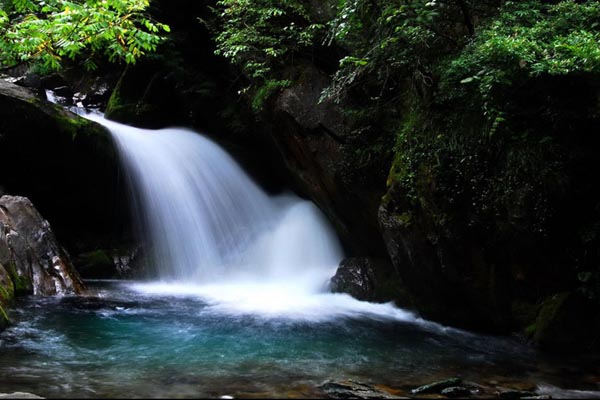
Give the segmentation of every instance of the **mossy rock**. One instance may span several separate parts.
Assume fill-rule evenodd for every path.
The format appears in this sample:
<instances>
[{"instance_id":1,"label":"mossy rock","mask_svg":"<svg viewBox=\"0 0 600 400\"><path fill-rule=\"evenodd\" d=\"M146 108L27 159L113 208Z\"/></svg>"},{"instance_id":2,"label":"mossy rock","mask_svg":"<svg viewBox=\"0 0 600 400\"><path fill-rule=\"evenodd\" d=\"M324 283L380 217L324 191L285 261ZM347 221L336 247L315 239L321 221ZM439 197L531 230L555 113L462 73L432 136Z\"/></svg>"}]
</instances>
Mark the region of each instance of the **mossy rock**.
<instances>
[{"instance_id":1,"label":"mossy rock","mask_svg":"<svg viewBox=\"0 0 600 400\"><path fill-rule=\"evenodd\" d=\"M82 277L89 279L104 279L115 278L117 271L114 263L107 251L99 249L93 251L81 254L74 259L74 263L78 272L80 273Z\"/></svg>"},{"instance_id":2,"label":"mossy rock","mask_svg":"<svg viewBox=\"0 0 600 400\"><path fill-rule=\"evenodd\" d=\"M129 219L129 209L122 205L127 202L124 173L119 167L117 151L110 133L101 125L64 110L58 106L45 101L26 89L0 79L0 158L7 167L0 170L0 185L6 194L18 194L29 198L52 225L57 237L70 253L84 252L97 245L98 238L108 241L127 235L124 231Z\"/></svg>"},{"instance_id":3,"label":"mossy rock","mask_svg":"<svg viewBox=\"0 0 600 400\"><path fill-rule=\"evenodd\" d=\"M600 344L599 340L600 326L600 314L598 304L576 291L559 293L546 299L543 303L538 314L535 324L529 326L527 330L536 345L545 350L557 353L576 351L598 350Z\"/></svg>"}]
</instances>

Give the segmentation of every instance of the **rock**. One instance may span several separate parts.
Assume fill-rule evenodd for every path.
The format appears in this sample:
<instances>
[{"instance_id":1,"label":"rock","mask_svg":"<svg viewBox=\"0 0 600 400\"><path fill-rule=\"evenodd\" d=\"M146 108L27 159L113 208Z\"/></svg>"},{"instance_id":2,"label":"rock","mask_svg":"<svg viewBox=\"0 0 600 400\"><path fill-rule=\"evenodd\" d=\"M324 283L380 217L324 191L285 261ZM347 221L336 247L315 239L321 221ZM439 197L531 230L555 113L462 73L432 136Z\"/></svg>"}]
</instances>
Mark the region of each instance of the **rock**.
<instances>
[{"instance_id":1,"label":"rock","mask_svg":"<svg viewBox=\"0 0 600 400\"><path fill-rule=\"evenodd\" d=\"M81 276L87 279L113 279L130 278L140 271L142 255L141 246L135 245L131 247L120 249L112 249L106 250L100 249L80 254L73 258L73 262Z\"/></svg>"},{"instance_id":2,"label":"rock","mask_svg":"<svg viewBox=\"0 0 600 400\"><path fill-rule=\"evenodd\" d=\"M322 73L316 68L307 67L302 70L302 75L297 84L284 90L277 98L276 106L279 111L287 114L294 119L296 123L306 130L313 131L322 127L331 134L334 138L338 138L342 137L346 134L345 130L346 126L341 108L331 101L319 102L323 88L327 86L330 82L329 77Z\"/></svg>"},{"instance_id":3,"label":"rock","mask_svg":"<svg viewBox=\"0 0 600 400\"><path fill-rule=\"evenodd\" d=\"M9 266L9 271L17 294L53 295L60 294L78 294L83 292L84 286L69 257L65 250L58 244L48 221L42 218L28 198L13 196L2 196L0 200L0 243L4 250L1 254L0 263Z\"/></svg>"},{"instance_id":4,"label":"rock","mask_svg":"<svg viewBox=\"0 0 600 400\"><path fill-rule=\"evenodd\" d=\"M110 97L111 91L108 85L108 83L101 80L98 80L89 87L85 93L78 92L79 96L79 100L81 101L83 106L89 109L104 109Z\"/></svg>"},{"instance_id":5,"label":"rock","mask_svg":"<svg viewBox=\"0 0 600 400\"><path fill-rule=\"evenodd\" d=\"M29 198L50 222L57 237L70 253L76 254L91 250L97 246L108 247L124 241L120 238L131 235L128 230L130 218L127 202L127 191L123 174L119 166L117 153L109 132L97 123L87 120L39 98L28 89L0 80L0 159L5 167L0 169L0 185L7 194L18 194Z\"/></svg>"},{"instance_id":6,"label":"rock","mask_svg":"<svg viewBox=\"0 0 600 400\"><path fill-rule=\"evenodd\" d=\"M14 392L12 393L0 393L0 399L43 399L45 398L34 394L25 392Z\"/></svg>"},{"instance_id":7,"label":"rock","mask_svg":"<svg viewBox=\"0 0 600 400\"><path fill-rule=\"evenodd\" d=\"M143 273L144 255L143 248L140 244L135 246L120 250L113 250L111 253L112 258L116 271L116 276L119 278L130 278L134 276L138 276Z\"/></svg>"},{"instance_id":8,"label":"rock","mask_svg":"<svg viewBox=\"0 0 600 400\"><path fill-rule=\"evenodd\" d=\"M502 389L497 392L497 394L499 398L508 399L515 399L528 398L535 397L537 393L526 391L524 391L512 389Z\"/></svg>"},{"instance_id":9,"label":"rock","mask_svg":"<svg viewBox=\"0 0 600 400\"><path fill-rule=\"evenodd\" d=\"M454 386L443 389L440 393L444 396L452 398L463 398L471 395L471 392L468 388L460 386Z\"/></svg>"},{"instance_id":10,"label":"rock","mask_svg":"<svg viewBox=\"0 0 600 400\"><path fill-rule=\"evenodd\" d=\"M331 278L329 286L330 290L334 293L346 293L357 299L364 301L379 302L388 302L393 301L399 306L407 308L412 308L412 303L404 285L395 272L389 261L385 259L372 257L353 257L342 260L337 270L335 275Z\"/></svg>"},{"instance_id":11,"label":"rock","mask_svg":"<svg viewBox=\"0 0 600 400\"><path fill-rule=\"evenodd\" d=\"M424 394L441 393L442 390L460 385L463 381L459 378L451 378L446 380L436 382L422 386L412 390L411 391L412 394L420 395Z\"/></svg>"},{"instance_id":12,"label":"rock","mask_svg":"<svg viewBox=\"0 0 600 400\"><path fill-rule=\"evenodd\" d=\"M358 399L375 399L379 398L390 399L400 399L404 397L399 397L370 385L350 380L343 381L328 381L318 387L323 390L330 398L343 399L353 398Z\"/></svg>"},{"instance_id":13,"label":"rock","mask_svg":"<svg viewBox=\"0 0 600 400\"><path fill-rule=\"evenodd\" d=\"M291 85L273 96L264 107L262 120L269 121L268 132L280 153L298 191L304 193L317 203L334 225L343 242L358 255L367 254L378 257L386 257L377 222L377 211L380 200L385 191L385 182L389 167L392 138L382 135L376 121L368 127L357 126L353 118L344 112L344 106L328 99L321 100L321 93L332 83L329 75L310 63L302 63L291 68L286 73Z\"/></svg>"},{"instance_id":14,"label":"rock","mask_svg":"<svg viewBox=\"0 0 600 400\"><path fill-rule=\"evenodd\" d=\"M40 76L38 74L34 73L26 73L23 77L19 78L15 83L21 86L34 89L38 89L40 88L42 84L42 80Z\"/></svg>"},{"instance_id":15,"label":"rock","mask_svg":"<svg viewBox=\"0 0 600 400\"><path fill-rule=\"evenodd\" d=\"M331 279L330 284L330 290L334 293L346 293L359 300L368 301L372 300L374 296L375 280L375 274L369 258L349 258L342 260L335 274Z\"/></svg>"},{"instance_id":16,"label":"rock","mask_svg":"<svg viewBox=\"0 0 600 400\"><path fill-rule=\"evenodd\" d=\"M53 88L55 95L67 98L68 99L72 99L73 95L73 91L67 86L58 86L60 87Z\"/></svg>"},{"instance_id":17,"label":"rock","mask_svg":"<svg viewBox=\"0 0 600 400\"><path fill-rule=\"evenodd\" d=\"M578 292L574 291L560 293L549 297L543 302L534 324L528 328L528 332L537 346L545 350L557 352L567 352L600 349L600 340L597 335L600 330L600 314L597 303Z\"/></svg>"}]
</instances>

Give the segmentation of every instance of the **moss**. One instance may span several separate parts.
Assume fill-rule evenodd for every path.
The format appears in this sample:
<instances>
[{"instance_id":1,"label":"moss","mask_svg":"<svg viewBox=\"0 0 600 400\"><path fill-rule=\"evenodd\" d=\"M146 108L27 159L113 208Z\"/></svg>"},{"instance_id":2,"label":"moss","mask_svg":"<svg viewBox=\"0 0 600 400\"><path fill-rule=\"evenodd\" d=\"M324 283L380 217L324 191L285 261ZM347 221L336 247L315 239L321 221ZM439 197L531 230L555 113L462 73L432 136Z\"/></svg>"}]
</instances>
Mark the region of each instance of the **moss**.
<instances>
[{"instance_id":1,"label":"moss","mask_svg":"<svg viewBox=\"0 0 600 400\"><path fill-rule=\"evenodd\" d=\"M104 265L108 264L112 265L112 260L104 250L96 250L85 254L81 256L84 261L89 265Z\"/></svg>"},{"instance_id":2,"label":"moss","mask_svg":"<svg viewBox=\"0 0 600 400\"><path fill-rule=\"evenodd\" d=\"M394 217L401 225L405 227L409 227L411 225L413 218L412 214L408 211L399 214L395 214Z\"/></svg>"},{"instance_id":3,"label":"moss","mask_svg":"<svg viewBox=\"0 0 600 400\"><path fill-rule=\"evenodd\" d=\"M523 327L525 326L525 332L529 338L533 336L529 334L529 330L533 329L535 332L535 322L539 309L538 305L525 302L517 301L513 301L511 305L511 309L513 318L518 326Z\"/></svg>"},{"instance_id":4,"label":"moss","mask_svg":"<svg viewBox=\"0 0 600 400\"><path fill-rule=\"evenodd\" d=\"M8 265L7 270L13 283L14 287L14 294L17 295L32 294L32 283L30 279L26 277L19 275L17 272L15 264L12 263Z\"/></svg>"},{"instance_id":5,"label":"moss","mask_svg":"<svg viewBox=\"0 0 600 400\"><path fill-rule=\"evenodd\" d=\"M1 263L0 266L1 277L0 282L0 330L7 326L10 322L5 307L11 304L14 299L14 288L13 283L5 269Z\"/></svg>"},{"instance_id":6,"label":"moss","mask_svg":"<svg viewBox=\"0 0 600 400\"><path fill-rule=\"evenodd\" d=\"M97 279L104 279L113 278L115 274L115 264L107 251L101 249L81 254L76 257L74 262L77 270L84 278Z\"/></svg>"},{"instance_id":7,"label":"moss","mask_svg":"<svg viewBox=\"0 0 600 400\"><path fill-rule=\"evenodd\" d=\"M10 287L0 286L0 303L5 302L9 302L13 300L14 298L14 287L11 281L11 283Z\"/></svg>"},{"instance_id":8,"label":"moss","mask_svg":"<svg viewBox=\"0 0 600 400\"><path fill-rule=\"evenodd\" d=\"M555 322L560 319L560 314L566 302L572 294L568 292L564 292L555 295L546 300L541 307L535 323L535 334L533 335L536 341L543 341L545 336L552 327Z\"/></svg>"},{"instance_id":9,"label":"moss","mask_svg":"<svg viewBox=\"0 0 600 400\"><path fill-rule=\"evenodd\" d=\"M289 80L268 80L265 84L261 86L256 90L252 99L252 109L258 114L262 109L267 100L274 94L279 91L290 86L292 82Z\"/></svg>"},{"instance_id":10,"label":"moss","mask_svg":"<svg viewBox=\"0 0 600 400\"><path fill-rule=\"evenodd\" d=\"M10 320L7 313L2 305L0 303L0 329L4 329L8 324L9 326Z\"/></svg>"}]
</instances>

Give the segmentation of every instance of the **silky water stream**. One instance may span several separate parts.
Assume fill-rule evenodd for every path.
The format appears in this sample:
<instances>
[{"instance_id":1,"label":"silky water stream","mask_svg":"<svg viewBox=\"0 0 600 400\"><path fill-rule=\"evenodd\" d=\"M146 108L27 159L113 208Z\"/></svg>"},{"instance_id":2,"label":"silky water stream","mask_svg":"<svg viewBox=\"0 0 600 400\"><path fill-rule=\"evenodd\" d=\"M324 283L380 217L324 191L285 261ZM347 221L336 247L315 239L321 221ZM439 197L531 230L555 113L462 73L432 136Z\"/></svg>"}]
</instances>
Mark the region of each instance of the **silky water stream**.
<instances>
[{"instance_id":1,"label":"silky water stream","mask_svg":"<svg viewBox=\"0 0 600 400\"><path fill-rule=\"evenodd\" d=\"M15 323L0 335L0 392L26 391L47 397L321 397L325 395L318 386L326 381L348 379L396 389L398 394L409 394L412 387L453 376L485 384L536 388L538 392L570 397L597 397L599 369L593 361L545 358L513 339L477 335L439 325L388 304L363 303L346 295L328 293L327 284L343 255L334 232L316 206L291 194L270 196L260 189L224 150L205 137L185 129L142 130L89 115L111 131L128 175L140 232L148 246L148 279L137 281L89 281L90 296L21 299L11 316Z\"/></svg>"}]
</instances>

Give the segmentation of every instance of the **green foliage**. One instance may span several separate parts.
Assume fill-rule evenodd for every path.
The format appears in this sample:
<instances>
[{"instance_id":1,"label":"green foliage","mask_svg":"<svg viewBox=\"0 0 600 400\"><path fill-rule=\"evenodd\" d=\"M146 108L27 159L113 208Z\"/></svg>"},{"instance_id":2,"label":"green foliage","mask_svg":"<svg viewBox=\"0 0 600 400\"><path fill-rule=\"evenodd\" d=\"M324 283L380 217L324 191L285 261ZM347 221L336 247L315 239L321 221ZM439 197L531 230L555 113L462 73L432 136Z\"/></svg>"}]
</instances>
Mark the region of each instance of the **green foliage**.
<instances>
[{"instance_id":1,"label":"green foliage","mask_svg":"<svg viewBox=\"0 0 600 400\"><path fill-rule=\"evenodd\" d=\"M24 63L38 62L44 70L59 70L64 59L82 59L87 70L96 68L95 55L102 54L112 62L123 60L127 63L132 64L145 54L155 51L162 38L162 34L171 30L167 25L154 21L145 11L149 4L149 0L44 0L12 0L2 4L0 11L0 67L7 68Z\"/></svg>"},{"instance_id":2,"label":"green foliage","mask_svg":"<svg viewBox=\"0 0 600 400\"><path fill-rule=\"evenodd\" d=\"M273 94L279 90L283 88L287 87L292 83L288 80L267 80L265 84L258 88L252 100L252 107L255 112L259 112L262 108L266 100Z\"/></svg>"},{"instance_id":3,"label":"green foliage","mask_svg":"<svg viewBox=\"0 0 600 400\"><path fill-rule=\"evenodd\" d=\"M216 53L223 56L239 67L250 78L254 80L271 80L274 67L279 67L292 60L295 54L312 45L316 34L323 26L311 22L305 2L297 0L221 0L217 2L219 16L223 25L216 37L217 47Z\"/></svg>"},{"instance_id":4,"label":"green foliage","mask_svg":"<svg viewBox=\"0 0 600 400\"><path fill-rule=\"evenodd\" d=\"M595 1L579 2L568 0L553 4L537 1L509 1L504 4L498 17L457 57L448 64L443 66L442 91L447 96L458 95L471 96L474 89L481 100L486 114L492 119L499 118L502 106L511 94L509 88L518 86L531 77L538 77L542 75L562 75L600 72L600 2ZM454 89L462 84L464 88Z\"/></svg>"},{"instance_id":5,"label":"green foliage","mask_svg":"<svg viewBox=\"0 0 600 400\"><path fill-rule=\"evenodd\" d=\"M371 78L380 92L373 95L376 99L384 95L389 86L399 74L405 74L410 70L417 70L423 65L422 60L430 56L430 45L436 35L432 29L439 14L439 4L435 1L413 0L394 0L390 1L376 0L341 0L337 16L330 24L330 30L328 40L329 44L335 43L351 50L351 54L340 60L340 69L335 73L333 85L325 91L324 98L332 98L337 101L351 88Z\"/></svg>"}]
</instances>

